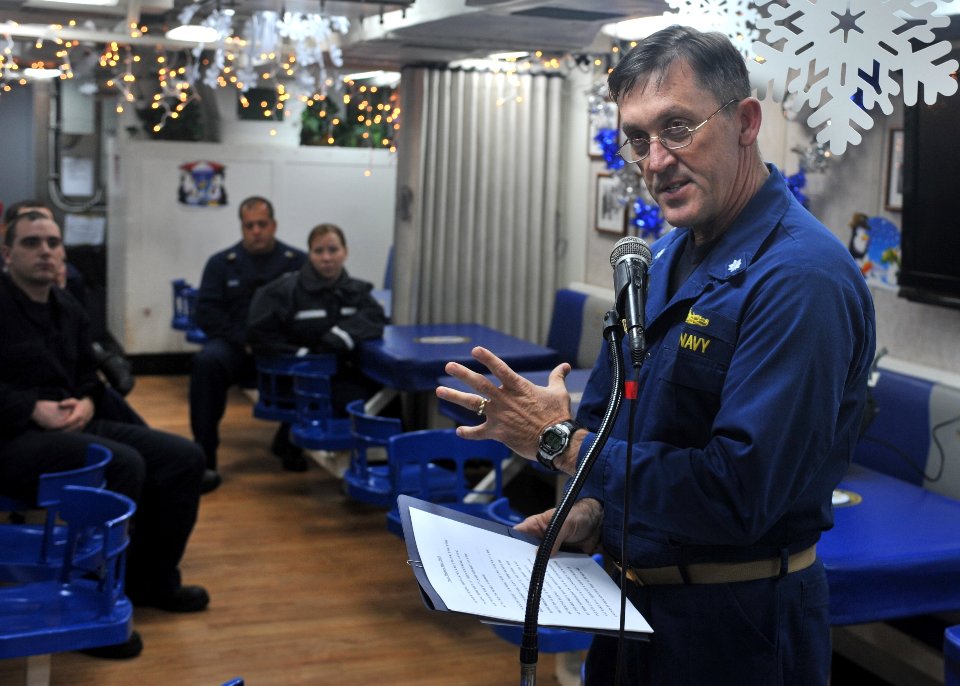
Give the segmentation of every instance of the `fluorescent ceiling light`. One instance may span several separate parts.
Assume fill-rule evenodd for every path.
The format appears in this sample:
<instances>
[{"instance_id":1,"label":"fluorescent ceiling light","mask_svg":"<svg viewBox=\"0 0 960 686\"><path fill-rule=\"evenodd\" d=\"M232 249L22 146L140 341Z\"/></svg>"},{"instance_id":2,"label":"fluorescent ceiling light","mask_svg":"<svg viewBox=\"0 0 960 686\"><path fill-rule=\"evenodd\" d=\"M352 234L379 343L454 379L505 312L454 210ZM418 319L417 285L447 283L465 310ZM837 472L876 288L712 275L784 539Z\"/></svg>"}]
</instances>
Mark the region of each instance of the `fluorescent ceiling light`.
<instances>
[{"instance_id":1,"label":"fluorescent ceiling light","mask_svg":"<svg viewBox=\"0 0 960 686\"><path fill-rule=\"evenodd\" d=\"M220 35L218 31L213 27L187 24L176 27L166 32L166 37L172 40L201 43L214 43L219 41Z\"/></svg>"},{"instance_id":2,"label":"fluorescent ceiling light","mask_svg":"<svg viewBox=\"0 0 960 686\"><path fill-rule=\"evenodd\" d=\"M59 77L62 73L60 69L50 68L37 68L32 67L23 69L21 73L25 78L39 80L50 79Z\"/></svg>"},{"instance_id":3,"label":"fluorescent ceiling light","mask_svg":"<svg viewBox=\"0 0 960 686\"><path fill-rule=\"evenodd\" d=\"M677 22L676 16L655 15L657 16L642 17L604 25L601 29L602 33L618 40L627 41L639 40Z\"/></svg>"},{"instance_id":4,"label":"fluorescent ceiling light","mask_svg":"<svg viewBox=\"0 0 960 686\"><path fill-rule=\"evenodd\" d=\"M487 57L492 60L509 61L521 59L529 56L530 52L503 52L491 54Z\"/></svg>"},{"instance_id":5,"label":"fluorescent ceiling light","mask_svg":"<svg viewBox=\"0 0 960 686\"><path fill-rule=\"evenodd\" d=\"M36 6L69 4L76 5L103 6L118 6L118 0L36 0Z\"/></svg>"},{"instance_id":6,"label":"fluorescent ceiling light","mask_svg":"<svg viewBox=\"0 0 960 686\"><path fill-rule=\"evenodd\" d=\"M372 85L383 86L394 86L401 80L401 72L378 70L362 72L344 75L342 81L370 81Z\"/></svg>"}]
</instances>

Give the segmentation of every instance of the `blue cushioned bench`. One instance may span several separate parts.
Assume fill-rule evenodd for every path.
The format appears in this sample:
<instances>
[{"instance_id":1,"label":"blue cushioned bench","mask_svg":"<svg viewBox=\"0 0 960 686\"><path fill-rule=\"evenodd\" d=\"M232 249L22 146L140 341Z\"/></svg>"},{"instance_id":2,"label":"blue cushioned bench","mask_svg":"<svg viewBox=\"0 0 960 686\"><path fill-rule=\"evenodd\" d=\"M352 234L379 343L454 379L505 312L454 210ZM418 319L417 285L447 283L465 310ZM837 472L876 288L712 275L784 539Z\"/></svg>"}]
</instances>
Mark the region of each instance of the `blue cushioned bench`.
<instances>
[{"instance_id":1,"label":"blue cushioned bench","mask_svg":"<svg viewBox=\"0 0 960 686\"><path fill-rule=\"evenodd\" d=\"M835 493L834 528L824 533L817 550L825 566L830 588L830 612L835 649L879 674L894 669L905 676L890 682L898 684L916 683L919 676L937 678L939 652L902 632L907 627L926 632L960 610L960 411L960 388L884 368L871 392L877 413L860 437L850 470Z\"/></svg>"},{"instance_id":2,"label":"blue cushioned bench","mask_svg":"<svg viewBox=\"0 0 960 686\"><path fill-rule=\"evenodd\" d=\"M835 504L835 528L825 533L818 548L830 581L832 623L839 625L878 621L939 611L960 610L960 504L960 492L946 479L931 482L923 475L953 474L960 456L955 426L943 423L960 415L960 390L895 371L883 370L871 392L878 411L858 442L852 468L839 487L850 501ZM935 428L943 453L933 438Z\"/></svg>"},{"instance_id":3,"label":"blue cushioned bench","mask_svg":"<svg viewBox=\"0 0 960 686\"><path fill-rule=\"evenodd\" d=\"M559 362L569 362L574 369L591 369L599 353L602 342L603 320L604 314L613 307L612 297L609 299L572 289L558 289L555 295L551 321L546 342L547 347L558 351Z\"/></svg>"},{"instance_id":4,"label":"blue cushioned bench","mask_svg":"<svg viewBox=\"0 0 960 686\"><path fill-rule=\"evenodd\" d=\"M876 416L867 428L855 451L854 462L954 499L960 500L960 436L957 432L960 422L948 423L960 415L960 388L891 370L882 370L876 385L872 390L872 397L878 409ZM924 479L925 474L931 477L942 476L937 480Z\"/></svg>"}]
</instances>

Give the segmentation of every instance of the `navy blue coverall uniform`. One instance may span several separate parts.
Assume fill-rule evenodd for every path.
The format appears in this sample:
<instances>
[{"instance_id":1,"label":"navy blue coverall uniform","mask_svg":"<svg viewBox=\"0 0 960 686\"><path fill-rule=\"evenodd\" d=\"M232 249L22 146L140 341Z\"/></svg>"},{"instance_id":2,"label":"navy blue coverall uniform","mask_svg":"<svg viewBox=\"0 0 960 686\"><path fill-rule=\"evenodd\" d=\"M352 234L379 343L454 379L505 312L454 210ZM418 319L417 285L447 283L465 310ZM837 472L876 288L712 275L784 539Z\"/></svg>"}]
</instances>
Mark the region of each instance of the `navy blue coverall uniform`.
<instances>
[{"instance_id":1,"label":"navy blue coverall uniform","mask_svg":"<svg viewBox=\"0 0 960 686\"><path fill-rule=\"evenodd\" d=\"M254 358L244 350L245 330L249 307L256 289L285 273L299 269L306 259L304 252L277 241L271 251L263 254L251 254L244 249L241 242L210 257L204 269L199 290L195 315L196 323L208 337L202 349L194 355L189 392L191 426L194 438L204 451L208 469L216 470L216 459L219 442L219 424L225 412L229 388L237 383L252 384L255 379Z\"/></svg>"},{"instance_id":2,"label":"navy blue coverall uniform","mask_svg":"<svg viewBox=\"0 0 960 686\"><path fill-rule=\"evenodd\" d=\"M96 374L97 364L91 345L89 318L75 298L62 289L52 288L47 304L31 301L6 274L0 274L0 413L0 494L30 501L35 500L40 473L77 469L85 464L87 446L93 442L107 447L114 454L106 470L107 488L132 498L138 504L127 558L126 593L136 603L167 595L181 586L178 565L197 517L204 460L200 448L188 439L139 425L104 418L101 402L106 389ZM93 419L81 431L53 431L42 428L30 419L37 401L90 397L96 409Z\"/></svg>"},{"instance_id":3,"label":"navy blue coverall uniform","mask_svg":"<svg viewBox=\"0 0 960 686\"><path fill-rule=\"evenodd\" d=\"M832 524L831 493L849 466L864 408L867 379L876 344L873 300L858 268L842 244L797 202L773 166L767 181L675 293L669 293L670 276L687 242L689 230L677 229L653 244L645 318L648 349L640 374L634 428L626 567L645 569L711 562L727 563L779 558L811 547ZM820 561L805 569L773 578L727 583L640 585L626 579L628 595L654 628L651 642L627 641L627 684L657 685L826 685L831 657L826 578ZM629 401L624 400L613 430L580 495L603 503L602 546L620 561ZM606 407L610 378L604 346L584 393L576 419L595 431ZM597 636L587 662L587 685L612 684L616 660L616 640ZM590 434L583 441L581 460L596 436Z\"/></svg>"},{"instance_id":4,"label":"navy blue coverall uniform","mask_svg":"<svg viewBox=\"0 0 960 686\"><path fill-rule=\"evenodd\" d=\"M257 291L249 310L247 340L255 355L337 354L337 372L331 379L333 411L340 416L346 416L345 406L352 400L368 397L378 390L378 385L360 372L357 356L357 344L364 340L380 338L387 321L383 308L372 295L373 286L368 282L350 277L345 269L335 281L324 280L307 260L298 272L286 274Z\"/></svg>"}]
</instances>

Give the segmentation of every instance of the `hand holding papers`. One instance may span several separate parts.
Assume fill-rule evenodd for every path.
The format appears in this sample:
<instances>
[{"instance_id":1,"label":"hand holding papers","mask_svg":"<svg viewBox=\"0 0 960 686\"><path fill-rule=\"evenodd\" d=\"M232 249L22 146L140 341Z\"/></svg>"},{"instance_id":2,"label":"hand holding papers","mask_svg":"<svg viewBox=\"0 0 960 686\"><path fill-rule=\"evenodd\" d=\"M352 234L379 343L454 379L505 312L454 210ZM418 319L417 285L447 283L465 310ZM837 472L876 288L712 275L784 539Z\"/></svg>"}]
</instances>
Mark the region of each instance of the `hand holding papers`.
<instances>
[{"instance_id":1,"label":"hand holding papers","mask_svg":"<svg viewBox=\"0 0 960 686\"><path fill-rule=\"evenodd\" d=\"M506 526L480 519L402 495L399 502L410 559L427 604L433 609L467 613L492 623L523 624L529 580L537 549L537 543ZM539 621L542 626L615 634L619 628L620 590L589 555L561 553L550 560L541 599ZM625 621L626 631L635 638L653 631L637 610L628 602Z\"/></svg>"}]
</instances>

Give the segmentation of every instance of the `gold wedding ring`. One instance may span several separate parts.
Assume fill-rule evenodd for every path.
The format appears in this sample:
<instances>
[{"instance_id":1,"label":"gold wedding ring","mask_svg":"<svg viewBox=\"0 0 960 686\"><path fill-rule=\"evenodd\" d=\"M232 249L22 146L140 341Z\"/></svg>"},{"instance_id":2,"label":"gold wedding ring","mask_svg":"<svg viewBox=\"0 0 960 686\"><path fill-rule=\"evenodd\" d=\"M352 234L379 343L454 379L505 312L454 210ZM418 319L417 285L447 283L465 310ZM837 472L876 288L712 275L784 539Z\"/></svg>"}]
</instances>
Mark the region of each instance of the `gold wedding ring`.
<instances>
[{"instance_id":1,"label":"gold wedding ring","mask_svg":"<svg viewBox=\"0 0 960 686\"><path fill-rule=\"evenodd\" d=\"M481 399L476 412L478 416L484 416L485 412L485 408L488 402L488 398L481 398Z\"/></svg>"}]
</instances>

